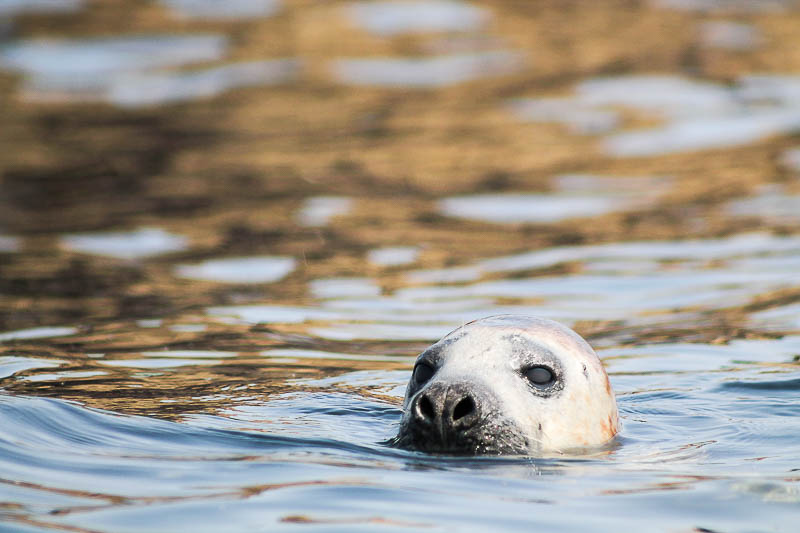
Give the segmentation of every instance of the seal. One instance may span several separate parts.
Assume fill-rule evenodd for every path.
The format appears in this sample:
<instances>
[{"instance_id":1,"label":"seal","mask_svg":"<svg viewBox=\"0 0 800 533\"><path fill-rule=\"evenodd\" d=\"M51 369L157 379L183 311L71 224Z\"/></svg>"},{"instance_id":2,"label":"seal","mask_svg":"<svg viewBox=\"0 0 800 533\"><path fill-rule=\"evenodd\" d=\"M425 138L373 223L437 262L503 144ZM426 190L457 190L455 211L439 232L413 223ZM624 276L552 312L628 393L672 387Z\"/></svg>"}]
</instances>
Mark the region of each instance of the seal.
<instances>
[{"instance_id":1,"label":"seal","mask_svg":"<svg viewBox=\"0 0 800 533\"><path fill-rule=\"evenodd\" d=\"M512 315L499 315L476 320L453 331L418 356L406 391L399 431L393 442L397 447L433 453L461 455L528 455L557 454L607 444L618 433L619 421L615 396L602 363L587 342L572 330L556 322L540 318Z\"/></svg>"}]
</instances>

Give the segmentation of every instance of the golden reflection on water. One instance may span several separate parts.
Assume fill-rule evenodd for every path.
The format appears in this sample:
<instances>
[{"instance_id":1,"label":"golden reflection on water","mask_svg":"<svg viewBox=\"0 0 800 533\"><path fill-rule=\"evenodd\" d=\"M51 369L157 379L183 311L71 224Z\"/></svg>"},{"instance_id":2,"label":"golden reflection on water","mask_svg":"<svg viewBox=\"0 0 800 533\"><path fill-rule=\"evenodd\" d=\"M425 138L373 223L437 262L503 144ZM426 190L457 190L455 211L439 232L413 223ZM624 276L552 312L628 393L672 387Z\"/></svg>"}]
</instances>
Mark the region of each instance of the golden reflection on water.
<instances>
[{"instance_id":1,"label":"golden reflection on water","mask_svg":"<svg viewBox=\"0 0 800 533\"><path fill-rule=\"evenodd\" d=\"M299 387L289 380L322 377L355 370L408 369L407 357L424 348L424 342L334 342L308 337L311 322L253 327L208 320L206 307L264 302L279 305L314 305L307 282L326 277L371 277L385 294L408 285L403 266L380 266L364 259L369 250L390 246L417 246L416 270L465 265L480 259L556 246L628 241L718 237L755 230L797 235L797 224L730 215L722 208L728 200L754 194L759 185L777 182L796 194L800 181L780 164L780 155L797 141L782 135L734 148L639 158L609 158L593 137L574 135L559 125L517 121L506 107L511 98L564 95L585 78L630 73L676 73L726 84L744 74L800 72L799 12L736 14L737 21L751 24L766 36L760 47L734 52L699 47L695 26L715 16L699 12L657 9L647 2L525 2L498 0L486 4L494 16L484 31L466 36L415 34L384 39L357 28L343 16L342 3L288 2L276 16L232 22L173 18L159 3L97 2L74 14L29 14L14 19L14 38L216 33L230 37L229 60L289 57L303 60L304 76L286 85L233 90L217 98L130 110L97 103L61 101L39 102L19 96L20 77L0 72L0 175L0 231L25 238L19 253L0 253L0 332L46 325L74 325L80 332L72 337L2 343L0 355L62 360L63 379L35 381L7 378L2 387L21 394L51 395L117 411L170 417L189 412L215 412L241 396L267 397ZM543 224L493 224L444 217L436 207L440 198L454 194L550 191L550 177L570 173L673 177L672 188L655 203L594 217ZM429 90L358 88L336 83L329 73L330 60L345 57L420 56L448 49L479 51L489 46L521 52L525 67L501 76ZM745 324L747 313L798 301L797 288L769 292L746 306L732 305L686 323L633 328L599 318L578 322L576 328L587 337L621 345L671 340L710 341L766 334ZM132 229L152 226L188 238L189 248L140 260L116 259L67 251L58 239L66 233ZM271 255L296 257L298 267L279 283L236 286L176 277L175 266L220 257ZM141 352L163 350L232 350L237 356L207 364L152 369L103 364L141 358ZM351 211L321 226L302 225L295 214L309 197L350 197L356 200ZM286 346L372 355L397 355L398 362L313 359L271 361L259 352ZM565 263L513 275L530 277L573 272L580 267ZM627 129L659 122L624 110ZM165 320L164 326L140 327L136 320ZM20 377L55 371L50 368L24 371ZM69 372L106 372L70 379ZM165 326L189 323L204 331Z\"/></svg>"},{"instance_id":2,"label":"golden reflection on water","mask_svg":"<svg viewBox=\"0 0 800 533\"><path fill-rule=\"evenodd\" d=\"M42 357L61 364L56 368L40 368L18 373L4 384L7 391L76 400L94 407L131 414L148 415L171 419L190 413L216 413L244 402L264 399L286 392L324 390L324 387L300 384L293 381L322 378L360 370L405 370L409 365L408 357L397 356L397 363L385 356L377 357L383 343L361 344L362 353L376 352L375 360L364 354L364 360L304 357L274 357L261 354L264 349L285 346L278 334L227 329L225 333L208 332L200 338L165 339L156 335L137 335L142 331L124 332L117 327L111 332L62 339L60 348L51 338L38 345L27 342L13 342L3 347L3 354L18 357ZM394 403L398 400L364 386L342 386L337 389ZM418 344L408 346L409 354L421 350ZM195 352L193 346L203 346L203 351ZM80 373L97 374L84 377ZM48 379L36 379L40 375Z\"/></svg>"}]
</instances>

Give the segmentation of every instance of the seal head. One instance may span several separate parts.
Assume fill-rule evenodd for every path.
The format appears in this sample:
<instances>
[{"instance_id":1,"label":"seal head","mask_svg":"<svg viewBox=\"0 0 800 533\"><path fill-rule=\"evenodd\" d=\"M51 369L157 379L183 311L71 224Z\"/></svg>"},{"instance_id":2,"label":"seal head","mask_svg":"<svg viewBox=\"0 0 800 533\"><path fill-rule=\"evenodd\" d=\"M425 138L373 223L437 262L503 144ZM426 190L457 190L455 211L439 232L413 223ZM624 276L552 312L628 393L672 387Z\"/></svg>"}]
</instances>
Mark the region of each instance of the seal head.
<instances>
[{"instance_id":1,"label":"seal head","mask_svg":"<svg viewBox=\"0 0 800 533\"><path fill-rule=\"evenodd\" d=\"M453 331L418 356L404 398L404 412L395 442L400 447L435 453L467 455L504 454L525 455L560 452L605 444L618 433L619 422L615 397L602 363L589 345L571 329L550 320L516 315L500 315L477 320Z\"/></svg>"}]
</instances>

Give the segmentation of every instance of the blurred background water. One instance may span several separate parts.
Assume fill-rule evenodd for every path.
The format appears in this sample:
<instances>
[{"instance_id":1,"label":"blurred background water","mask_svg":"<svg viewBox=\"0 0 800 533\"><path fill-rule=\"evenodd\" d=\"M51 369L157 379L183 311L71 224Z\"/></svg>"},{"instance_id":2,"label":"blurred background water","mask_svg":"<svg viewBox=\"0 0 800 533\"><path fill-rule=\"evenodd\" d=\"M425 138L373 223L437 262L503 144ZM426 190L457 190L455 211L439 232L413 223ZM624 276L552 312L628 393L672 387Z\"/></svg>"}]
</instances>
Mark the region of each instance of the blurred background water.
<instances>
[{"instance_id":1,"label":"blurred background water","mask_svg":"<svg viewBox=\"0 0 800 533\"><path fill-rule=\"evenodd\" d=\"M0 0L0 530L5 531L466 531L545 531L795 532L800 508L800 5L790 0L491 1L125 0ZM624 428L613 448L581 456L534 458L454 458L399 451L384 444L397 430L405 385L416 353L465 321L497 313L534 314L562 321L586 337L604 360L617 394Z\"/></svg>"}]
</instances>

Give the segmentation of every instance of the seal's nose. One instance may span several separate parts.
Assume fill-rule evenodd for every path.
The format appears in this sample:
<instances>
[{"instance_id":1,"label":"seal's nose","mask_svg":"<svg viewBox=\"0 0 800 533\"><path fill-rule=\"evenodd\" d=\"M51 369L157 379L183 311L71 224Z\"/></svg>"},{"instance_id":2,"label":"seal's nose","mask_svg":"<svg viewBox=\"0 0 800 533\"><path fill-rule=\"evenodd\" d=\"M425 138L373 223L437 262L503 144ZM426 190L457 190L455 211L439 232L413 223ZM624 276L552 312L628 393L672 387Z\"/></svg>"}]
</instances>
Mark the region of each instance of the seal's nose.
<instances>
[{"instance_id":1,"label":"seal's nose","mask_svg":"<svg viewBox=\"0 0 800 533\"><path fill-rule=\"evenodd\" d=\"M480 406L466 385L456 384L432 383L429 387L414 398L411 408L414 421L421 426L436 430L440 433L443 438L455 437L473 427L480 420Z\"/></svg>"}]
</instances>

